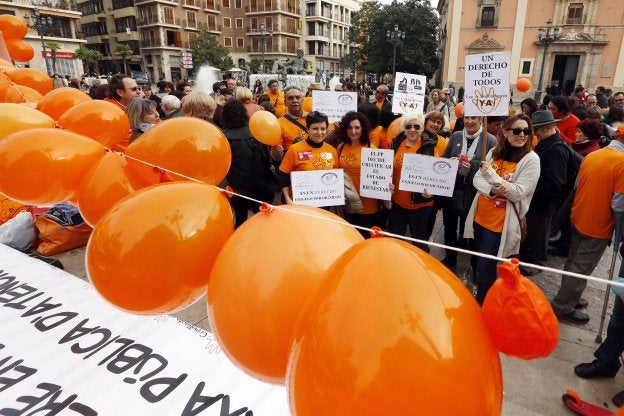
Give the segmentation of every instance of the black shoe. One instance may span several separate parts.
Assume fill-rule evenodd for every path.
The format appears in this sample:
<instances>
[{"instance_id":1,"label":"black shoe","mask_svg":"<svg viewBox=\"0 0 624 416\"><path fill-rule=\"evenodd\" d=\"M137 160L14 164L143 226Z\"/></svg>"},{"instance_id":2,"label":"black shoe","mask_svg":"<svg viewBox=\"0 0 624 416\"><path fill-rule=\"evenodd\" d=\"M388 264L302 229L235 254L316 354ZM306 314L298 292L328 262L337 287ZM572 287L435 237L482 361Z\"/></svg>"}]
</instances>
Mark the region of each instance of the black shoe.
<instances>
[{"instance_id":1,"label":"black shoe","mask_svg":"<svg viewBox=\"0 0 624 416\"><path fill-rule=\"evenodd\" d=\"M587 307L588 306L588 302L586 299L582 298L580 298L577 304L574 308L577 309L582 309Z\"/></svg>"},{"instance_id":2,"label":"black shoe","mask_svg":"<svg viewBox=\"0 0 624 416\"><path fill-rule=\"evenodd\" d=\"M549 248L547 251L548 254L555 256L563 257L567 257L569 253L569 249L565 249L560 247L555 247L553 248Z\"/></svg>"},{"instance_id":3,"label":"black shoe","mask_svg":"<svg viewBox=\"0 0 624 416\"><path fill-rule=\"evenodd\" d=\"M600 363L598 360L594 360L593 362L580 364L574 367L574 371L576 375L580 377L585 379L604 378L614 378L618 370L614 370L606 367L605 365ZM624 391L621 399L624 401Z\"/></svg>"},{"instance_id":4,"label":"black shoe","mask_svg":"<svg viewBox=\"0 0 624 416\"><path fill-rule=\"evenodd\" d=\"M616 407L620 408L621 407L624 405L624 391L622 391L613 396L612 401Z\"/></svg>"},{"instance_id":5,"label":"black shoe","mask_svg":"<svg viewBox=\"0 0 624 416\"><path fill-rule=\"evenodd\" d=\"M577 324L584 324L589 322L590 318L587 314L582 312L575 308L572 312L564 314L556 314L557 318L561 321L566 321Z\"/></svg>"},{"instance_id":6,"label":"black shoe","mask_svg":"<svg viewBox=\"0 0 624 416\"><path fill-rule=\"evenodd\" d=\"M520 266L519 269L522 275L526 277L534 276L535 275L539 273L541 273L542 270L531 268Z\"/></svg>"}]
</instances>

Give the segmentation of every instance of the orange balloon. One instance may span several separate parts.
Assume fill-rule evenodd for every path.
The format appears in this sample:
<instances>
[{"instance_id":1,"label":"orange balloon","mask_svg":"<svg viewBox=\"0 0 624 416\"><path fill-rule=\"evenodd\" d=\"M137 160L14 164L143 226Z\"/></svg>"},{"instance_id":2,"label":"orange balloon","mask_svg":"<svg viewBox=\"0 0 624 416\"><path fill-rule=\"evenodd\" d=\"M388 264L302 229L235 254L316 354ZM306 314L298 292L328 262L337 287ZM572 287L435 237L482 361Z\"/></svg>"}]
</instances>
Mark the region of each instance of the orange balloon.
<instances>
[{"instance_id":1,"label":"orange balloon","mask_svg":"<svg viewBox=\"0 0 624 416\"><path fill-rule=\"evenodd\" d=\"M16 85L10 80L0 80L0 102L5 102L6 97L6 93L11 86Z\"/></svg>"},{"instance_id":2,"label":"orange balloon","mask_svg":"<svg viewBox=\"0 0 624 416\"><path fill-rule=\"evenodd\" d=\"M400 131L401 119L403 117L398 117L398 118L392 121L388 128L387 136L390 143L392 143L392 140L398 135Z\"/></svg>"},{"instance_id":3,"label":"orange balloon","mask_svg":"<svg viewBox=\"0 0 624 416\"><path fill-rule=\"evenodd\" d=\"M92 100L90 96L82 91L75 88L65 87L61 87L53 90L46 94L38 104L37 109L50 116L55 120L59 119L63 113L83 102Z\"/></svg>"},{"instance_id":4,"label":"orange balloon","mask_svg":"<svg viewBox=\"0 0 624 416\"><path fill-rule=\"evenodd\" d=\"M19 62L28 62L33 59L34 55L34 49L27 43L21 39L6 39L5 42L10 56L14 61Z\"/></svg>"},{"instance_id":5,"label":"orange balloon","mask_svg":"<svg viewBox=\"0 0 624 416\"><path fill-rule=\"evenodd\" d=\"M213 124L195 117L176 117L162 122L155 125L128 146L126 155L136 158L213 185L220 183L225 178L231 163L231 151L227 140L219 128ZM177 180L188 180L182 176L171 175Z\"/></svg>"},{"instance_id":6,"label":"orange balloon","mask_svg":"<svg viewBox=\"0 0 624 416\"><path fill-rule=\"evenodd\" d=\"M47 205L71 199L89 168L105 155L103 146L92 140L74 133L57 129L32 129L11 134L0 141L0 192L12 199L27 204ZM27 107L22 107L25 112Z\"/></svg>"},{"instance_id":7,"label":"orange balloon","mask_svg":"<svg viewBox=\"0 0 624 416\"><path fill-rule=\"evenodd\" d=\"M253 137L262 143L272 146L280 145L281 141L281 127L276 116L267 111L256 111L251 117L249 121L249 127Z\"/></svg>"},{"instance_id":8,"label":"orange balloon","mask_svg":"<svg viewBox=\"0 0 624 416\"><path fill-rule=\"evenodd\" d=\"M407 243L389 238L373 238L352 247L336 261L326 273L324 283L299 322L296 341L290 360L287 382L292 415L480 415L500 415L502 406L502 377L500 360L483 322L480 309L472 295L452 273L430 255Z\"/></svg>"},{"instance_id":9,"label":"orange balloon","mask_svg":"<svg viewBox=\"0 0 624 416\"><path fill-rule=\"evenodd\" d=\"M44 95L53 90L53 79L45 73L39 70L31 68L22 68L8 73L8 77L16 83L34 89L43 95Z\"/></svg>"},{"instance_id":10,"label":"orange balloon","mask_svg":"<svg viewBox=\"0 0 624 416\"><path fill-rule=\"evenodd\" d=\"M459 102L455 107L455 115L457 118L461 118L463 114L463 102Z\"/></svg>"},{"instance_id":11,"label":"orange balloon","mask_svg":"<svg viewBox=\"0 0 624 416\"><path fill-rule=\"evenodd\" d=\"M203 184L187 182L179 182L157 185L138 191L119 202L100 219L87 246L86 263L89 277L96 290L108 301L120 309L137 314L152 314L167 313L186 307L205 294L208 278L216 257L223 245L233 232L234 223L230 205L226 197L215 187Z\"/></svg>"},{"instance_id":12,"label":"orange balloon","mask_svg":"<svg viewBox=\"0 0 624 416\"><path fill-rule=\"evenodd\" d=\"M10 39L21 39L26 36L28 32L28 28L25 22L15 16L6 14L2 14L0 17L0 31L5 40Z\"/></svg>"},{"instance_id":13,"label":"orange balloon","mask_svg":"<svg viewBox=\"0 0 624 416\"><path fill-rule=\"evenodd\" d=\"M0 72L0 82L2 82L11 81L11 80L7 74L3 72Z\"/></svg>"},{"instance_id":14,"label":"orange balloon","mask_svg":"<svg viewBox=\"0 0 624 416\"><path fill-rule=\"evenodd\" d=\"M531 87L531 83L529 79L525 78L519 78L516 83L516 87L519 92L525 92L529 91Z\"/></svg>"},{"instance_id":15,"label":"orange balloon","mask_svg":"<svg viewBox=\"0 0 624 416\"><path fill-rule=\"evenodd\" d=\"M19 104L24 103L31 103L35 104L39 102L43 97L38 91L29 87L21 85L13 85L6 90L4 100L9 103L15 103Z\"/></svg>"},{"instance_id":16,"label":"orange balloon","mask_svg":"<svg viewBox=\"0 0 624 416\"><path fill-rule=\"evenodd\" d=\"M0 72L5 73L7 73L16 69L14 65L11 62L4 59L0 59ZM0 15L0 16L4 16L2 15Z\"/></svg>"},{"instance_id":17,"label":"orange balloon","mask_svg":"<svg viewBox=\"0 0 624 416\"><path fill-rule=\"evenodd\" d=\"M359 233L351 227L304 216L299 213L342 221L339 217L318 208L299 206L288 206L288 208L258 213L239 227L224 247L213 268L208 288L208 303L211 326L222 347L230 357L241 369L262 380L279 383L284 382L296 321L305 303L320 287L325 270L346 250L363 239ZM279 236L279 248L276 252L275 236Z\"/></svg>"},{"instance_id":18,"label":"orange balloon","mask_svg":"<svg viewBox=\"0 0 624 416\"><path fill-rule=\"evenodd\" d=\"M129 120L125 112L115 105L111 103L101 100L85 100L64 112L58 119L58 125L61 127L89 137L99 142L108 147L110 147L122 141L128 134L130 127Z\"/></svg>"},{"instance_id":19,"label":"orange balloon","mask_svg":"<svg viewBox=\"0 0 624 416\"><path fill-rule=\"evenodd\" d=\"M86 174L75 196L78 206L85 221L90 225L94 227L105 212L122 199L138 190L148 186L160 183L160 176L158 172L151 171L151 182L147 182L140 176L129 169L125 156L117 153L110 152L100 159Z\"/></svg>"},{"instance_id":20,"label":"orange balloon","mask_svg":"<svg viewBox=\"0 0 624 416\"><path fill-rule=\"evenodd\" d=\"M12 103L0 103L0 144L4 138L10 134L24 130L40 128L53 128L56 124L50 117L37 110Z\"/></svg>"}]
</instances>

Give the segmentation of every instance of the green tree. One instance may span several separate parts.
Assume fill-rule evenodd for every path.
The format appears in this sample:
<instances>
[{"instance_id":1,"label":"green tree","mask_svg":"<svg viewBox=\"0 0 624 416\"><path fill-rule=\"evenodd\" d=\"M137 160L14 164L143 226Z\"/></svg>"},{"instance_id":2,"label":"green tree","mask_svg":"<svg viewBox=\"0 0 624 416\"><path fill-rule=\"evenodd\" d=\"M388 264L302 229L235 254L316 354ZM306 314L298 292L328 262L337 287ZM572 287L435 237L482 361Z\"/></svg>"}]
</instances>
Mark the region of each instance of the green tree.
<instances>
[{"instance_id":1,"label":"green tree","mask_svg":"<svg viewBox=\"0 0 624 416\"><path fill-rule=\"evenodd\" d=\"M44 44L50 51L52 63L52 71L53 75L57 75L56 64L56 53L61 47L59 43L55 41L45 41Z\"/></svg>"},{"instance_id":2,"label":"green tree","mask_svg":"<svg viewBox=\"0 0 624 416\"><path fill-rule=\"evenodd\" d=\"M349 41L358 46L352 50L353 58L358 64L361 70L379 75L390 74L392 70L392 60L393 46L388 40L386 35L387 31L393 31L396 24L405 34L405 40L397 46L396 63L396 71L426 75L430 80L439 64L436 52L438 46L437 39L439 20L428 0L405 0L402 4L394 0L391 4L383 5L377 2L365 2L352 19L352 27L349 33Z\"/></svg>"},{"instance_id":3,"label":"green tree","mask_svg":"<svg viewBox=\"0 0 624 416\"><path fill-rule=\"evenodd\" d=\"M84 47L82 47L75 51L75 59L80 59L86 67L84 71L88 73L93 71L99 75L99 62L103 57L102 53L96 50L94 50Z\"/></svg>"},{"instance_id":4,"label":"green tree","mask_svg":"<svg viewBox=\"0 0 624 416\"><path fill-rule=\"evenodd\" d=\"M196 67L200 67L203 65L210 65L224 71L230 69L235 65L227 49L219 45L215 36L204 29L201 29L197 37L190 41L190 47L193 57L193 65Z\"/></svg>"},{"instance_id":5,"label":"green tree","mask_svg":"<svg viewBox=\"0 0 624 416\"><path fill-rule=\"evenodd\" d=\"M121 43L117 44L113 52L114 55L118 55L122 57L123 73L128 76L127 60L127 56L135 54L134 53L134 52L129 46L125 44Z\"/></svg>"}]
</instances>

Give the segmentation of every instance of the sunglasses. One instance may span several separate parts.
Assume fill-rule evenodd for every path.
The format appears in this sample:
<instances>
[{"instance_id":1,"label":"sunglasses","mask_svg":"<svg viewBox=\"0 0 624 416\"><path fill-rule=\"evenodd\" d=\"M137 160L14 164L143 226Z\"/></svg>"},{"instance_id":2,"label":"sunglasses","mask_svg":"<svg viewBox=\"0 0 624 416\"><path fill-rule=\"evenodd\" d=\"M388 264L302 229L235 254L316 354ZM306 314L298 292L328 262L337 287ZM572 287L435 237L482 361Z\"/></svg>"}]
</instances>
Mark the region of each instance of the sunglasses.
<instances>
[{"instance_id":1,"label":"sunglasses","mask_svg":"<svg viewBox=\"0 0 624 416\"><path fill-rule=\"evenodd\" d=\"M411 130L413 127L416 130L420 130L421 126L418 124L413 124L415 125L409 124L408 123L405 127L405 130Z\"/></svg>"},{"instance_id":2,"label":"sunglasses","mask_svg":"<svg viewBox=\"0 0 624 416\"><path fill-rule=\"evenodd\" d=\"M126 88L132 91L138 91L139 89L139 87L134 87L130 88Z\"/></svg>"},{"instance_id":3,"label":"sunglasses","mask_svg":"<svg viewBox=\"0 0 624 416\"><path fill-rule=\"evenodd\" d=\"M515 135L520 135L522 132L525 136L529 136L531 134L531 130L528 128L523 129L519 128L515 128L511 129L507 129L507 130L512 132Z\"/></svg>"}]
</instances>

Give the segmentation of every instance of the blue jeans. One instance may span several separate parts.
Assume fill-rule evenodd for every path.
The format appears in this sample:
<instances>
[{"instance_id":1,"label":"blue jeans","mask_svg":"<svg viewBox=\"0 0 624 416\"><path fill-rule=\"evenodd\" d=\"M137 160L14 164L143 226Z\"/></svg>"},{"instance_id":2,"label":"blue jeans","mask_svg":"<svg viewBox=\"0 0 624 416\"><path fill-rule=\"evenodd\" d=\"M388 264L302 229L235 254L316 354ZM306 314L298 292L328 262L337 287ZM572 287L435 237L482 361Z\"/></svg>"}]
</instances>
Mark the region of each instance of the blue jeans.
<instances>
[{"instance_id":1,"label":"blue jeans","mask_svg":"<svg viewBox=\"0 0 624 416\"><path fill-rule=\"evenodd\" d=\"M477 256L476 263L476 268L475 272L477 284L477 289L476 300L481 306L488 291L495 281L497 277L497 261ZM501 240L501 233L497 233L489 230L475 222L474 227L475 250L478 252L491 255L497 255Z\"/></svg>"},{"instance_id":2,"label":"blue jeans","mask_svg":"<svg viewBox=\"0 0 624 416\"><path fill-rule=\"evenodd\" d=\"M595 356L600 363L614 370L618 370L621 366L619 358L624 351L624 304L620 296L616 296L613 311L607 329L607 337L594 353ZM624 270L624 261L620 268L619 276L623 276Z\"/></svg>"}]
</instances>

